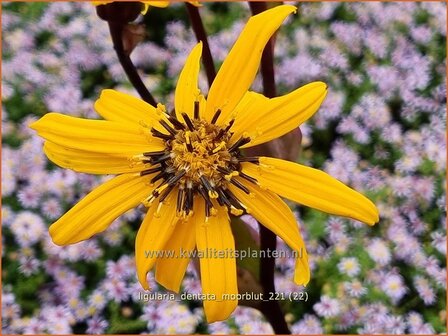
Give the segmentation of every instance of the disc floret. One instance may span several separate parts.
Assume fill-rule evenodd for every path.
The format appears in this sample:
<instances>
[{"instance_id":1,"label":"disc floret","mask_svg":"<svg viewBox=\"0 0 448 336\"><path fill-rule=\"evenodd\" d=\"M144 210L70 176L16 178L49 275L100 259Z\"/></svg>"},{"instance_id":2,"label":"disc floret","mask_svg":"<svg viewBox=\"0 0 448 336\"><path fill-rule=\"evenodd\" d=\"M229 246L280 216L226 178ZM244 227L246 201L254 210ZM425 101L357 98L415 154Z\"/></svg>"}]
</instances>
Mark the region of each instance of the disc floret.
<instances>
[{"instance_id":1,"label":"disc floret","mask_svg":"<svg viewBox=\"0 0 448 336\"><path fill-rule=\"evenodd\" d=\"M145 153L140 157L144 163L148 163L152 166L140 173L144 175L158 173L151 179L151 183L160 183L143 203L149 207L157 198L161 204L177 186L177 215L184 217L192 214L194 199L197 195L205 200L206 218L216 214L215 202L222 206L226 206L232 214L241 215L246 209L228 187L230 183L236 186L249 194L249 189L236 180L235 176L241 176L256 184L255 179L249 177L241 172L241 162L248 160L240 153L240 147L250 142L250 138L244 137L232 142L232 135L231 128L234 122L233 118L224 127L216 124L221 112L219 108L210 122L199 118L199 103L195 102L193 119L185 113L181 113L182 120L177 119L176 114L167 115L159 121L161 127L152 127L151 132L153 136L160 138L165 142L165 150ZM252 158L253 162L257 162L256 158Z\"/></svg>"}]
</instances>

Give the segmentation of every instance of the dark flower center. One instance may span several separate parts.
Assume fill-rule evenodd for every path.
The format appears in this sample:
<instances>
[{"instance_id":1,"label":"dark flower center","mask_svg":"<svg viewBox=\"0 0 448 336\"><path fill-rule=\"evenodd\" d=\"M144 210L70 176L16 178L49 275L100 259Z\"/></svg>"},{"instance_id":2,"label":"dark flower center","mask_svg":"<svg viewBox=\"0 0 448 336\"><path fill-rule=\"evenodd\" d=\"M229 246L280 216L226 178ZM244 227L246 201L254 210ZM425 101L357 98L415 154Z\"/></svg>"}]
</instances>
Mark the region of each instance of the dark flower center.
<instances>
[{"instance_id":1,"label":"dark flower center","mask_svg":"<svg viewBox=\"0 0 448 336\"><path fill-rule=\"evenodd\" d=\"M250 138L242 137L236 141L231 141L233 134L230 130L235 120L231 120L226 126L219 126L215 124L221 112L218 109L210 122L199 118L199 105L196 101L195 106L194 119L190 118L186 113L182 113L183 120L178 120L174 114L168 116L165 120L161 120L160 124L166 132L161 131L153 127L151 131L153 136L160 138L165 142L165 151L143 153L143 163L151 163L152 167L141 172L141 176L159 172L151 179L151 183L160 183L144 203L149 207L157 197L162 203L175 187L179 188L177 200L177 215L186 217L192 212L195 195L199 195L205 200L206 208L206 217L216 214L216 210L213 205L215 199L220 206L227 206L232 214L241 215L245 208L228 188L229 184L232 184L249 194L249 190L235 177L239 176L253 183L258 182L253 178L241 172L241 162L248 161L258 163L258 158L246 158L241 154L240 147L250 142Z\"/></svg>"}]
</instances>

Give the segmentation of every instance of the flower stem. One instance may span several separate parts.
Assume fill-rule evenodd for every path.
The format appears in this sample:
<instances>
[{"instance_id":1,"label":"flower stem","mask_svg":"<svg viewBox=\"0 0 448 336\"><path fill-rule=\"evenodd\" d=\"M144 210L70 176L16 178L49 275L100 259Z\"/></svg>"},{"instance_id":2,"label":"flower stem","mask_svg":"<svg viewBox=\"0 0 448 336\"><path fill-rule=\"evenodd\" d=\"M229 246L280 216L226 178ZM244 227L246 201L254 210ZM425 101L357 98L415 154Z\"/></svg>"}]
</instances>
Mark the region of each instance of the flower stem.
<instances>
[{"instance_id":1,"label":"flower stem","mask_svg":"<svg viewBox=\"0 0 448 336\"><path fill-rule=\"evenodd\" d=\"M192 27L198 41L202 41L203 45L203 51L202 58L206 73L209 85L210 88L216 76L216 73L213 59L208 42L207 34L204 27L198 8L190 3L186 3L187 8Z\"/></svg>"},{"instance_id":2,"label":"flower stem","mask_svg":"<svg viewBox=\"0 0 448 336\"><path fill-rule=\"evenodd\" d=\"M276 92L275 77L273 59L273 39L271 38L268 42L263 52L261 62L261 70L264 96L271 98L276 96ZM261 301L261 310L272 326L276 334L291 334L278 301L269 301ZM266 252L266 257L260 259L260 281L265 297L269 297L269 293L275 293L274 275L275 259ZM268 229L259 223L260 233L260 250L275 250L277 245L276 242L276 235ZM254 2L248 1L253 15L260 13L268 9L265 2Z\"/></svg>"},{"instance_id":3,"label":"flower stem","mask_svg":"<svg viewBox=\"0 0 448 336\"><path fill-rule=\"evenodd\" d=\"M123 42L122 38L124 25L120 22L108 21L109 28L113 43L113 45L119 60L129 80L144 101L154 106L158 105L154 98L145 86L136 69L130 58L126 53L124 49Z\"/></svg>"},{"instance_id":4,"label":"flower stem","mask_svg":"<svg viewBox=\"0 0 448 336\"><path fill-rule=\"evenodd\" d=\"M267 253L265 258L261 258L260 263L260 283L263 289L264 298L268 301L262 301L261 304L260 310L265 316L273 328L275 334L291 334L278 301L274 300L269 300L270 293L275 293L274 276L275 259ZM276 249L276 235L259 223L260 233L260 250L268 250L272 251Z\"/></svg>"},{"instance_id":5,"label":"flower stem","mask_svg":"<svg viewBox=\"0 0 448 336\"><path fill-rule=\"evenodd\" d=\"M274 69L273 58L273 38L271 38L266 45L265 49L263 50L261 62L261 70L264 93L268 98L272 98L276 96L276 90ZM256 2L248 1L253 15L258 14L268 9L266 2Z\"/></svg>"}]
</instances>

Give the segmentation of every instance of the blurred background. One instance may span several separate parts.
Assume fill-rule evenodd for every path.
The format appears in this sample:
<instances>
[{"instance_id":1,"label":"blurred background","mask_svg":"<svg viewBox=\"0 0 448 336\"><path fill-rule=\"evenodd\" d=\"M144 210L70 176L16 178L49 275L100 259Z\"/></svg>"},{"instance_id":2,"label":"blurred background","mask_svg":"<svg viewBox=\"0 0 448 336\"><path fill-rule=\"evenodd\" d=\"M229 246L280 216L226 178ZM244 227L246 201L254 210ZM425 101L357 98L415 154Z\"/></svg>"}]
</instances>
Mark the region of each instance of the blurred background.
<instances>
[{"instance_id":1,"label":"blurred background","mask_svg":"<svg viewBox=\"0 0 448 336\"><path fill-rule=\"evenodd\" d=\"M277 259L275 275L277 290L286 293L307 291L308 301L281 301L286 320L294 334L446 333L446 183L446 4L442 2L300 3L298 15L289 17L276 35L275 66L278 93L283 94L311 81L320 80L329 84L329 93L320 110L302 127L303 139L299 162L323 170L371 198L380 209L381 221L374 228L291 204L303 232L310 257L313 277L305 290L292 284L294 259ZM134 241L144 209L130 211L115 221L109 229L87 241L67 247L59 247L50 242L47 227L106 177L81 174L59 168L47 160L42 150L42 142L27 125L50 111L88 118L99 118L92 107L102 89L111 88L137 95L127 80L113 49L106 22L98 19L94 6L88 3L48 3L2 2L2 334L133 333L175 334L179 333L254 334L272 333L272 328L257 310L239 306L228 321L206 325L201 301L142 301L143 291L135 278ZM172 108L176 80L187 55L196 42L184 4L178 3L163 9L151 7L143 19L146 26L146 38L130 55L155 99ZM250 14L248 3L205 3L200 9L216 64L222 62ZM190 265L181 292L198 293L201 289L195 269ZM262 93L261 81L258 77L252 89ZM200 87L208 92L206 77L202 74ZM243 220L256 229L252 219L245 215ZM153 291L165 292L152 281ZM279 240L279 249L288 248Z\"/></svg>"}]
</instances>

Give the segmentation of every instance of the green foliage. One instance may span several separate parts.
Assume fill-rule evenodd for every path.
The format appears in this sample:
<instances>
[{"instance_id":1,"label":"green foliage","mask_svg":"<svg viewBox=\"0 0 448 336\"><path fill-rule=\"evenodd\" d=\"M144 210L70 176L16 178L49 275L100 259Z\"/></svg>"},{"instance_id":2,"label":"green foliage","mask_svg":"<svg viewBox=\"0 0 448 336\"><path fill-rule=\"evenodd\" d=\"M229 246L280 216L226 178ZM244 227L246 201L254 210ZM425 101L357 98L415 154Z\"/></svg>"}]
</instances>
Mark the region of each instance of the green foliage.
<instances>
[{"instance_id":1,"label":"green foliage","mask_svg":"<svg viewBox=\"0 0 448 336\"><path fill-rule=\"evenodd\" d=\"M114 302L110 302L108 306L108 313L110 316L110 325L108 329L107 328L107 333L114 334L120 334L124 333L129 334L136 334L140 333L144 331L147 323L137 318L135 311L131 307L127 306L123 306L118 304ZM131 312L129 316L123 316L128 314L127 313L123 314L126 311Z\"/></svg>"},{"instance_id":2,"label":"green foliage","mask_svg":"<svg viewBox=\"0 0 448 336\"><path fill-rule=\"evenodd\" d=\"M17 87L12 96L7 99L3 99L3 104L8 112L8 117L10 120L18 123L31 114L39 117L46 113L46 108L41 95L44 92L36 92L30 96L23 95Z\"/></svg>"},{"instance_id":3,"label":"green foliage","mask_svg":"<svg viewBox=\"0 0 448 336\"><path fill-rule=\"evenodd\" d=\"M325 230L326 226L326 221L329 216L324 213L310 208L306 212L303 219L304 223L306 223L307 230L311 238L318 240L324 237L326 234Z\"/></svg>"},{"instance_id":4,"label":"green foliage","mask_svg":"<svg viewBox=\"0 0 448 336\"><path fill-rule=\"evenodd\" d=\"M184 22L182 23L188 24L188 17L185 8L184 3L180 6L169 6L165 8L150 7L148 11L147 15L144 16L144 22L147 28L146 30L147 34L146 38L160 45L161 46L165 46L165 42L164 39L166 35L166 23L174 20Z\"/></svg>"},{"instance_id":5,"label":"green foliage","mask_svg":"<svg viewBox=\"0 0 448 336\"><path fill-rule=\"evenodd\" d=\"M107 69L103 66L104 67L93 69L95 70L81 72L81 90L84 97L93 99L98 97L98 92L103 88L110 88L115 87L117 83L113 79Z\"/></svg>"},{"instance_id":6,"label":"green foliage","mask_svg":"<svg viewBox=\"0 0 448 336\"><path fill-rule=\"evenodd\" d=\"M13 1L15 2L2 3L2 8L7 10L18 14L22 16L26 20L30 20L30 21L38 19L44 12L48 6L48 2L39 2Z\"/></svg>"}]
</instances>

